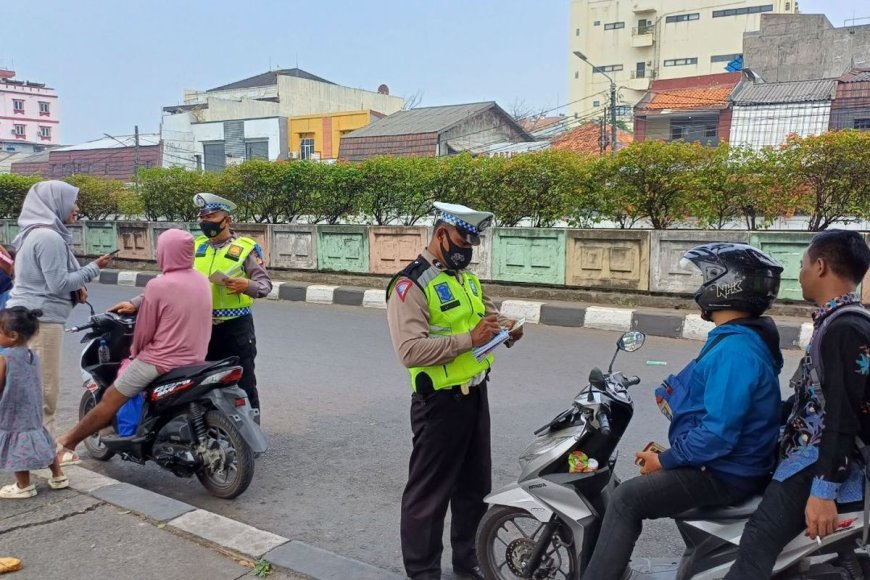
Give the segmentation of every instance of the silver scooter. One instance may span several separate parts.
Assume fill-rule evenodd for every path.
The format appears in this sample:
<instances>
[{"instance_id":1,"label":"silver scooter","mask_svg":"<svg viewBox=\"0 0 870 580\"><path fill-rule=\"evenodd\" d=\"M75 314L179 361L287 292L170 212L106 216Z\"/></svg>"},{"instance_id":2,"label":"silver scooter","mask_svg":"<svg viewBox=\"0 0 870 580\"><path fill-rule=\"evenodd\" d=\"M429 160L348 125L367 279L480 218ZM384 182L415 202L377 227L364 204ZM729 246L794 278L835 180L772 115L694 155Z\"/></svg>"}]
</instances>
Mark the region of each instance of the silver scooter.
<instances>
[{"instance_id":1,"label":"silver scooter","mask_svg":"<svg viewBox=\"0 0 870 580\"><path fill-rule=\"evenodd\" d=\"M491 580L524 579L579 579L591 556L609 498L620 479L613 475L618 456L616 448L632 417L634 404L627 390L641 381L611 370L619 351L634 352L643 346L645 335L634 330L624 334L617 343L617 349L606 374L596 368L591 371L588 384L574 399L571 406L535 432L536 438L519 457L521 473L517 481L487 496L484 500L491 505L478 527L477 552L483 573ZM692 510L674 518L686 546L678 568L671 573L676 580L723 578L733 564L744 526L762 498L756 496L739 505L721 508ZM855 553L862 529L863 507L840 514L838 531L819 542L800 534L783 549L775 565L775 576L784 580L860 579L870 575L870 558Z\"/></svg>"}]
</instances>

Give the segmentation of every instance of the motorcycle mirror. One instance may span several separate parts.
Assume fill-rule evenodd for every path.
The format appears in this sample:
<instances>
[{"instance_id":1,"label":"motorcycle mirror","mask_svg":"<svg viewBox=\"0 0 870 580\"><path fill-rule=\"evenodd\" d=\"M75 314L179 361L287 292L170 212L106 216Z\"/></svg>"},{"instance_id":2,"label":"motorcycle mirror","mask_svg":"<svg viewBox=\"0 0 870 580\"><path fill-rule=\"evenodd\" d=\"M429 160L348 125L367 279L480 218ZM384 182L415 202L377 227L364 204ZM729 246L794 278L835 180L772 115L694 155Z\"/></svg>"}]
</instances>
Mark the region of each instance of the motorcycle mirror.
<instances>
[{"instance_id":1,"label":"motorcycle mirror","mask_svg":"<svg viewBox=\"0 0 870 580\"><path fill-rule=\"evenodd\" d=\"M623 334L617 342L617 349L627 352L633 352L639 350L643 345L645 341L645 333L638 331L630 331Z\"/></svg>"}]
</instances>

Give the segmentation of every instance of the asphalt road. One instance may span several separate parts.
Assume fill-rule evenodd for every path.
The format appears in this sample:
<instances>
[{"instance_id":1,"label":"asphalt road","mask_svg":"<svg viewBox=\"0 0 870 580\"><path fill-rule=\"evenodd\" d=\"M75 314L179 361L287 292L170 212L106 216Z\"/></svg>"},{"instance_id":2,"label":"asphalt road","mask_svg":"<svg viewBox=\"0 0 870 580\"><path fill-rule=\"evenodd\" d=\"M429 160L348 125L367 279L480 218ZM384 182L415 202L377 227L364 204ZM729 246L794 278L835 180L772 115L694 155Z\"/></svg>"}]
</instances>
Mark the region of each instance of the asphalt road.
<instances>
[{"instance_id":1,"label":"asphalt road","mask_svg":"<svg viewBox=\"0 0 870 580\"><path fill-rule=\"evenodd\" d=\"M258 377L263 405L263 426L272 448L257 461L255 479L246 493L232 502L214 499L193 479L180 479L154 466L141 466L114 459L104 464L86 459L86 467L284 536L299 540L400 573L402 569L398 535L399 503L406 476L411 437L408 415L410 397L406 371L400 367L391 348L384 310L263 301L255 306L258 341ZM490 383L494 488L510 482L518 473L517 456L532 439L532 431L566 408L594 366L607 367L619 334L614 332L527 325L525 339L514 348L500 352ZM651 390L664 375L676 371L698 351L701 343L649 337L645 346L637 353L622 353L615 366L644 380L634 391L636 414L619 448L623 458L616 472L624 478L636 475L636 468L628 458L650 440L666 442L667 423L655 405ZM72 334L65 340L60 427L72 426L82 392L77 364L80 345ZM680 555L683 546L671 521L649 522L634 554L638 557L667 557ZM103 309L136 293L136 289L95 285L90 291L94 306ZM797 365L797 353L788 351L782 376L784 384ZM69 322L82 322L88 313L80 306ZM444 554L444 570L450 566L449 546ZM647 361L666 361L668 366L648 366Z\"/></svg>"}]
</instances>

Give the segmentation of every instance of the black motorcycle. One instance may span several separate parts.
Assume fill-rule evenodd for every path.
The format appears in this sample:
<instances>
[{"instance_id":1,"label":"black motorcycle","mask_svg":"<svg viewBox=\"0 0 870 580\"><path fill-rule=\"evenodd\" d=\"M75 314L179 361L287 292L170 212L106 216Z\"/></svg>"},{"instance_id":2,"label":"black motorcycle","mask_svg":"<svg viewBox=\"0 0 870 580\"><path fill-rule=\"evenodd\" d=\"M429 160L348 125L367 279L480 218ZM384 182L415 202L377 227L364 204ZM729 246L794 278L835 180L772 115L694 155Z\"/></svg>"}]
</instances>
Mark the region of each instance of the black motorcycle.
<instances>
[{"instance_id":1,"label":"black motorcycle","mask_svg":"<svg viewBox=\"0 0 870 580\"><path fill-rule=\"evenodd\" d=\"M235 498L246 490L254 476L254 457L267 449L266 439L256 420L258 412L251 407L246 394L237 385L243 371L236 357L223 360L181 367L159 377L144 390L144 400L135 433L129 436L119 436L117 418L112 426L84 440L91 457L105 462L117 454L123 459L141 464L151 460L180 477L196 476L212 495L225 499ZM122 361L129 357L136 317L109 313L91 315L88 324L71 328L66 332L88 331L81 342L86 345L80 358L85 390L79 408L80 418L97 405L105 392L115 381Z\"/></svg>"}]
</instances>

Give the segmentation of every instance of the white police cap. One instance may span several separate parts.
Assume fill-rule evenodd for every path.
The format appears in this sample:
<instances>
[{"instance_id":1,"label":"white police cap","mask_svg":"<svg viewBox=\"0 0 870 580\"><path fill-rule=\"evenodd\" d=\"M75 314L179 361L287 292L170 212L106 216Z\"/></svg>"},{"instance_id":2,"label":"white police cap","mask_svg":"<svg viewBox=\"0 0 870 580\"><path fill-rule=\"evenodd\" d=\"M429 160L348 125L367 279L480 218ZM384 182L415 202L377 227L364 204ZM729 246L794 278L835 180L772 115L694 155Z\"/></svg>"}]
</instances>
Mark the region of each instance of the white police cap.
<instances>
[{"instance_id":1,"label":"white police cap","mask_svg":"<svg viewBox=\"0 0 870 580\"><path fill-rule=\"evenodd\" d=\"M224 198L211 193L197 193L193 198L194 203L199 209L201 215L216 211L224 211L231 214L236 208L236 204Z\"/></svg>"},{"instance_id":2,"label":"white police cap","mask_svg":"<svg viewBox=\"0 0 870 580\"><path fill-rule=\"evenodd\" d=\"M486 228L490 226L494 218L494 214L490 212L480 212L463 205L440 202L434 202L434 206L436 210L436 218L457 228L461 234L463 234L468 242L474 245L479 245L480 241L480 236Z\"/></svg>"}]
</instances>

